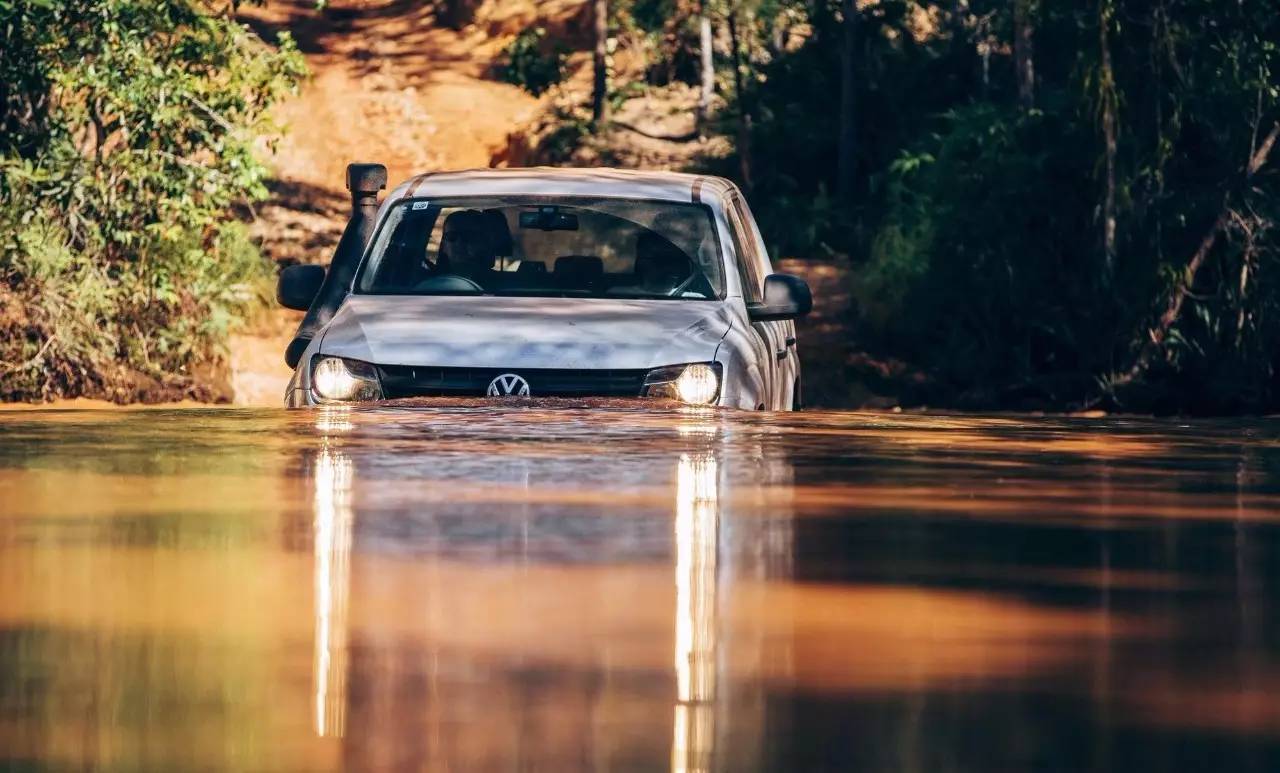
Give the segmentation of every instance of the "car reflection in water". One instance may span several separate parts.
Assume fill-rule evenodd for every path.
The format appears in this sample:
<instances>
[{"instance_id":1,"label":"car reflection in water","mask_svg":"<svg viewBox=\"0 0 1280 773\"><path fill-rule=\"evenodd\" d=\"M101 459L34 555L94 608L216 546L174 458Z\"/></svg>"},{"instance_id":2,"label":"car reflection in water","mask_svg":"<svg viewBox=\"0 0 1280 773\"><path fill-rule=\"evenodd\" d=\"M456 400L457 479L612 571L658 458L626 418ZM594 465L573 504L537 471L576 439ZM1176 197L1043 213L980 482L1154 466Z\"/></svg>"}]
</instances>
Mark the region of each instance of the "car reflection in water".
<instances>
[{"instance_id":1,"label":"car reflection in water","mask_svg":"<svg viewBox=\"0 0 1280 773\"><path fill-rule=\"evenodd\" d=\"M344 762L356 769L391 761L413 767L493 764L591 766L601 763L654 763L654 743L637 731L654 720L652 705L670 681L670 766L673 771L708 771L732 758L736 770L758 766L764 758L766 703L760 681L720 691L721 673L730 661L721 647L737 646L740 663L782 662L763 653L760 634L740 626L728 637L720 629L720 604L736 575L764 581L789 565L791 549L786 513L721 524L719 424L713 414L690 411L676 423L677 443L665 452L674 486L652 487L655 460L651 451L601 468L586 447L563 455L539 448L474 465L458 453L404 455L372 444L347 445L354 426L346 409L324 409L315 420L323 441L313 463L315 621L313 682L315 734L344 740ZM457 563L485 584L495 558L523 576L521 599L536 603L511 609L495 598L427 579L426 587L403 590L421 594L425 639L406 638L399 623L380 632L378 620L351 635L352 545L357 553ZM647 640L627 641L625 616L631 604L651 605L650 594L670 601L671 659L667 664L652 663ZM537 609L564 603L584 614L578 625L543 643L535 657L520 652L527 645L484 627L534 629ZM592 479L633 484L609 519L547 495L562 481L589 486ZM483 498L463 490L457 502L442 498L423 508L399 506L400 495L384 496L392 480L424 488L463 481L488 488ZM493 659L479 659L450 628L452 592L463 593L476 604L462 614L478 625L472 632L497 649ZM787 485L792 477L784 456L767 459L759 445L746 455L756 485ZM631 565L638 581L630 587L612 582L597 569L602 564ZM576 589L559 586L563 566L585 566L585 572L571 572ZM715 766L717 739L735 739L735 748ZM669 562L675 572L660 584L649 566ZM647 683L641 702L632 694L642 678ZM515 619L495 620L487 616L513 612Z\"/></svg>"},{"instance_id":2,"label":"car reflection in water","mask_svg":"<svg viewBox=\"0 0 1280 773\"><path fill-rule=\"evenodd\" d=\"M303 412L217 410L0 413L0 767L123 770L635 769L714 770L1275 770L1280 760L1279 664L1273 599L1280 563L1280 420L1169 423L1149 420L804 413L777 415L600 405L550 408L533 401Z\"/></svg>"}]
</instances>

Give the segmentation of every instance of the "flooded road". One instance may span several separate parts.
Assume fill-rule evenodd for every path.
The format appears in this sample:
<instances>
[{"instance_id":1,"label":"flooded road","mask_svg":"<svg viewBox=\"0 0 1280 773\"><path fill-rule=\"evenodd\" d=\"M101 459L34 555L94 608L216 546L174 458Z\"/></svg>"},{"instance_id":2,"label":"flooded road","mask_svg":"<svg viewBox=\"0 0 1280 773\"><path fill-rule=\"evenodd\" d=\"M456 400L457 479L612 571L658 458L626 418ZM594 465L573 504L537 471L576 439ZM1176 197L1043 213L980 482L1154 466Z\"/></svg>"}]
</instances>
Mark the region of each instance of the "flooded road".
<instances>
[{"instance_id":1,"label":"flooded road","mask_svg":"<svg viewBox=\"0 0 1280 773\"><path fill-rule=\"evenodd\" d=\"M468 406L284 413L268 410L0 412L0 769L141 770L842 770L883 771L1275 770L1280 764L1280 630L1274 601L1280 558L1280 421L1213 422L805 413L788 415Z\"/></svg>"}]
</instances>

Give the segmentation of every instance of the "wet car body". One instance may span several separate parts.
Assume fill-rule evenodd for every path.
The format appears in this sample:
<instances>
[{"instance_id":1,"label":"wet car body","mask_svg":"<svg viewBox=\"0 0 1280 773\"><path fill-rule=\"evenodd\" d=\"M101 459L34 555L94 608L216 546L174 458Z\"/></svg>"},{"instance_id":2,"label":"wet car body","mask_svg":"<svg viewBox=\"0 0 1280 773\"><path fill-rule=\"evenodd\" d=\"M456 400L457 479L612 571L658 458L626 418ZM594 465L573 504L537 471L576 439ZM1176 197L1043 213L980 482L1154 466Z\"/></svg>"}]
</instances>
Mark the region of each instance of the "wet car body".
<instances>
[{"instance_id":1,"label":"wet car body","mask_svg":"<svg viewBox=\"0 0 1280 773\"><path fill-rule=\"evenodd\" d=\"M316 365L331 357L360 364L380 399L491 396L640 398L655 395L654 378L674 380L684 368L700 363L713 369L718 381L711 405L758 410L790 410L800 404L801 375L794 321L811 306L807 287L797 278L774 274L761 235L739 189L725 179L687 174L609 170L526 169L465 171L420 175L397 187L382 203L352 280L336 309L302 350L284 399L289 408L330 403L315 386ZM370 266L387 243L398 210L424 210L441 201L478 201L482 199L507 202L627 202L702 208L710 226L702 249L713 252L722 269L716 291L665 298L629 297L526 297L491 293L455 294L386 293L368 290ZM571 255L554 261L557 276L561 260L600 260Z\"/></svg>"}]
</instances>

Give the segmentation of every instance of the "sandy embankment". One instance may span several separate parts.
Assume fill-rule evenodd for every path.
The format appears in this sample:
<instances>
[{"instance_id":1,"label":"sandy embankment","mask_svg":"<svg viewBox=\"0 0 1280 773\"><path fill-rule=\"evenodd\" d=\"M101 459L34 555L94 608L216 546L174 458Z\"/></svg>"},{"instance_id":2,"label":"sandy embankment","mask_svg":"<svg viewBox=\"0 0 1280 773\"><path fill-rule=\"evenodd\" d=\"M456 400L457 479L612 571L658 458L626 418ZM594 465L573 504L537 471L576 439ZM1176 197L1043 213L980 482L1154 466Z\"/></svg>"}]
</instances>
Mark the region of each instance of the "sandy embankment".
<instances>
[{"instance_id":1,"label":"sandy embankment","mask_svg":"<svg viewBox=\"0 0 1280 773\"><path fill-rule=\"evenodd\" d=\"M289 29L307 58L312 76L298 97L283 104L277 114L287 131L270 158L277 175L274 199L259 208L254 230L272 259L327 263L343 227L348 200L344 187L345 165L355 160L386 163L392 184L421 171L501 166L543 128L552 105L587 100L590 88L590 9L587 0L486 0L477 10L474 23L459 32L438 24L429 5L381 0L334 0L323 14L315 10L313 0L293 0L246 7L246 20L268 39L278 30ZM848 265L844 262L785 261L779 268L804 275L815 288L816 314L801 323L807 399L811 404L844 405L851 400L844 370L848 359ZM651 91L627 101L615 116L624 123L610 128L599 139L619 165L653 168L682 168L698 153L718 151L705 143L661 141L652 138L691 131L694 97L678 88ZM278 405L290 374L282 356L301 315L279 309L248 333L233 337L230 346L233 391L238 405ZM513 37L534 22L545 27L572 49L564 92L536 98L514 86L492 79L493 64ZM588 152L578 163L591 165L602 160ZM643 125L645 134L622 128L622 124ZM615 68L632 68L620 52Z\"/></svg>"},{"instance_id":2,"label":"sandy embankment","mask_svg":"<svg viewBox=\"0 0 1280 773\"><path fill-rule=\"evenodd\" d=\"M281 105L277 115L286 132L269 159L276 175L274 199L259 208L254 229L272 259L327 263L343 227L347 200L344 185L345 165L353 161L375 161L387 164L392 184L424 170L484 167L497 163L508 147L508 136L534 120L544 104L517 87L491 79L492 63L513 36L534 19L571 19L583 9L584 0L555 0L546 3L488 1L478 9L475 23L458 32L438 24L429 5L372 0L334 0L324 12L316 12L313 0L295 0L245 8L245 20L268 39L278 30L289 29L305 54L312 76L297 97ZM230 340L230 357L236 405L278 405L290 374L282 355L301 315L281 309L255 328Z\"/></svg>"}]
</instances>

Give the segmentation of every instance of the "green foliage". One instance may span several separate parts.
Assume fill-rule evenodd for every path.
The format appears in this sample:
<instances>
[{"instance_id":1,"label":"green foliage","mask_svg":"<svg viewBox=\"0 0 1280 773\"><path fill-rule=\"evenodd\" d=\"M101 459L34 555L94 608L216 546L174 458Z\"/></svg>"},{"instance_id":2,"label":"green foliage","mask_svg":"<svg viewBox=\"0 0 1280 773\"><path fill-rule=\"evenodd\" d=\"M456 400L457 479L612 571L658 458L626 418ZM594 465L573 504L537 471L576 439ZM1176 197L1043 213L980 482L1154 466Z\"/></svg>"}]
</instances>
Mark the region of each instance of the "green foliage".
<instances>
[{"instance_id":1,"label":"green foliage","mask_svg":"<svg viewBox=\"0 0 1280 773\"><path fill-rule=\"evenodd\" d=\"M1073 135L1073 128L1040 113L975 105L949 113L925 152L903 155L889 167L885 210L855 288L867 314L864 333L917 362L930 362L941 381L971 387L1027 379L1047 371L1088 372L1108 366L1107 353L1084 342L1098 340L1108 317L1090 293L1080 280L1097 275L1100 265L1092 252L1078 250L1080 235L1092 229L1088 214L1061 203L1089 195L1090 169L1079 155L1083 138Z\"/></svg>"},{"instance_id":2,"label":"green foliage","mask_svg":"<svg viewBox=\"0 0 1280 773\"><path fill-rule=\"evenodd\" d=\"M1247 170L1280 120L1280 17L1266 0L1222 4L1209 0L1026 5L1034 29L1035 107L1020 107L1013 60L1014 4L1004 0L941 1L887 0L861 7L855 56L857 188L847 200L834 200L843 40L841 3L735 3L746 39L744 111L751 121L748 164L735 152L706 166L730 177L749 167L753 184L749 195L773 251L816 258L832 250L853 256L861 318L858 346L877 356L907 361L929 376L917 399L934 404L1065 406L1098 403L1125 409L1168 411L1274 410L1280 407L1280 146L1264 154L1255 173ZM780 48L769 34L802 14L803 44ZM720 115L718 131L736 140L742 113L735 108ZM1108 158L1105 123L1115 116L1116 152ZM1107 256L1105 221L1115 216L1114 259Z\"/></svg>"},{"instance_id":3,"label":"green foliage","mask_svg":"<svg viewBox=\"0 0 1280 773\"><path fill-rule=\"evenodd\" d=\"M499 75L504 81L519 86L537 97L562 80L566 52L562 46L551 46L546 39L546 31L541 25L525 29L509 44L504 53L505 61L499 69Z\"/></svg>"},{"instance_id":4,"label":"green foliage","mask_svg":"<svg viewBox=\"0 0 1280 773\"><path fill-rule=\"evenodd\" d=\"M631 17L639 28L647 32L661 32L668 20L680 12L680 3L676 0L634 0L628 9Z\"/></svg>"},{"instance_id":5,"label":"green foliage","mask_svg":"<svg viewBox=\"0 0 1280 773\"><path fill-rule=\"evenodd\" d=\"M558 107L554 114L554 121L550 124L553 128L539 140L539 151L543 157L560 161L570 159L575 151L581 147L593 136L593 124L589 115Z\"/></svg>"},{"instance_id":6,"label":"green foliage","mask_svg":"<svg viewBox=\"0 0 1280 773\"><path fill-rule=\"evenodd\" d=\"M266 110L305 74L300 56L287 36L271 49L227 15L190 0L90 0L80 3L0 4L0 127L0 294L0 398L37 399L91 393L121 399L133 397L219 396L208 375L216 371L224 338L243 308L254 302L270 269L233 215L235 208L265 197L265 169L254 154L273 129Z\"/></svg>"}]
</instances>

